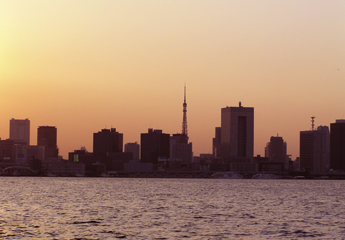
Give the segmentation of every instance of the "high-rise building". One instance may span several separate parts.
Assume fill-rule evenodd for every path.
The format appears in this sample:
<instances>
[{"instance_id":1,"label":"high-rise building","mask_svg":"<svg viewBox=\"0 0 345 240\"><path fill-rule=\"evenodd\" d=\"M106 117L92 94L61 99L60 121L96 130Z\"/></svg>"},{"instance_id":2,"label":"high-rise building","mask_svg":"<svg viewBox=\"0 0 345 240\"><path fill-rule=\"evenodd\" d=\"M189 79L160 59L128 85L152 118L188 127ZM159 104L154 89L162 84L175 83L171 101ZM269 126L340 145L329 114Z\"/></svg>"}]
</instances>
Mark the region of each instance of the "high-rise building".
<instances>
[{"instance_id":1,"label":"high-rise building","mask_svg":"<svg viewBox=\"0 0 345 240\"><path fill-rule=\"evenodd\" d=\"M11 120L10 118L10 138L8 139L16 141L18 143L20 142L26 145L30 145L30 120L28 119L21 120L12 118Z\"/></svg>"},{"instance_id":2,"label":"high-rise building","mask_svg":"<svg viewBox=\"0 0 345 240\"><path fill-rule=\"evenodd\" d=\"M272 136L270 139L270 143L269 141L266 145L265 152L265 157L268 157L269 161L274 162L279 162L284 163L284 167L287 168L288 168L287 154L287 145L283 138L278 136Z\"/></svg>"},{"instance_id":3,"label":"high-rise building","mask_svg":"<svg viewBox=\"0 0 345 240\"><path fill-rule=\"evenodd\" d=\"M123 134L118 132L117 132L115 128L110 128L112 129L103 129L99 132L93 134L93 153L96 155L102 156L106 156L108 152L109 153L118 153L123 152Z\"/></svg>"},{"instance_id":4,"label":"high-rise building","mask_svg":"<svg viewBox=\"0 0 345 240\"><path fill-rule=\"evenodd\" d=\"M307 171L317 173L321 173L328 172L330 167L330 160L329 156L330 152L330 139L329 128L326 126L320 126L316 129L318 130L302 131L300 133L300 171Z\"/></svg>"},{"instance_id":5,"label":"high-rise building","mask_svg":"<svg viewBox=\"0 0 345 240\"><path fill-rule=\"evenodd\" d=\"M221 158L226 162L241 162L252 163L253 158L254 138L254 108L250 107L243 107L240 102L238 107L227 107L221 109Z\"/></svg>"},{"instance_id":6,"label":"high-rise building","mask_svg":"<svg viewBox=\"0 0 345 240\"><path fill-rule=\"evenodd\" d=\"M156 164L158 163L158 158L164 158L168 159L170 156L170 134L166 134L161 131L163 130L154 130L150 128L149 130L148 128L148 133L142 133L141 136L141 161Z\"/></svg>"},{"instance_id":7,"label":"high-rise building","mask_svg":"<svg viewBox=\"0 0 345 240\"><path fill-rule=\"evenodd\" d=\"M215 137L213 139L213 153L212 151L213 157L220 157L221 155L221 127L216 127L215 130Z\"/></svg>"},{"instance_id":8,"label":"high-rise building","mask_svg":"<svg viewBox=\"0 0 345 240\"><path fill-rule=\"evenodd\" d=\"M133 159L131 160L139 160L140 145L136 142L134 143L126 143L124 148L124 152L131 152L133 155Z\"/></svg>"},{"instance_id":9,"label":"high-rise building","mask_svg":"<svg viewBox=\"0 0 345 240\"><path fill-rule=\"evenodd\" d=\"M336 122L335 123L331 123L330 140L330 168L334 170L340 170L345 171L345 120L341 119L342 120L336 120Z\"/></svg>"},{"instance_id":10,"label":"high-rise building","mask_svg":"<svg viewBox=\"0 0 345 240\"><path fill-rule=\"evenodd\" d=\"M45 159L54 158L58 158L57 136L57 131L56 127L52 126L40 126L39 128L38 126L37 137L37 145L40 146L44 146L45 150L44 151L44 155Z\"/></svg>"}]
</instances>

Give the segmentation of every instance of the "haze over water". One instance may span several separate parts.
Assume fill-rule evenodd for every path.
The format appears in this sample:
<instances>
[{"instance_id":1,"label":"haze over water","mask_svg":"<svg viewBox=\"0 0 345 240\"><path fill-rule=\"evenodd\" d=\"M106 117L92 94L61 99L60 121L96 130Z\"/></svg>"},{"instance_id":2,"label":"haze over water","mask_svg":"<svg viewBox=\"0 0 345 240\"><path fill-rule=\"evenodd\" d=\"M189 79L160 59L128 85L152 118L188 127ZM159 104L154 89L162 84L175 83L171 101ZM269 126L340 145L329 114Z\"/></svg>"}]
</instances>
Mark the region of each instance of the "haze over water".
<instances>
[{"instance_id":1,"label":"haze over water","mask_svg":"<svg viewBox=\"0 0 345 240\"><path fill-rule=\"evenodd\" d=\"M261 180L239 179L162 179L76 178L2 177L0 188L0 239L116 239L120 238L133 239L282 239L308 238L340 239L345 236L345 205L344 181L330 180Z\"/></svg>"}]
</instances>

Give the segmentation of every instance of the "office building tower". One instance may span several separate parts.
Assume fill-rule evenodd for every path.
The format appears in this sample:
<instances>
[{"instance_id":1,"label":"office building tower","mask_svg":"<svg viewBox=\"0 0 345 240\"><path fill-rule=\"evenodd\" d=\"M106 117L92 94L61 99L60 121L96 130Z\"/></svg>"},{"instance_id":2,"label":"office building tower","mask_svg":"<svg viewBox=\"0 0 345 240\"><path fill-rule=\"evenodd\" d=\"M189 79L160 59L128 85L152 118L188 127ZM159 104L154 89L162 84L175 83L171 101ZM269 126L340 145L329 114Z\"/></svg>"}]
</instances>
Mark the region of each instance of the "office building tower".
<instances>
[{"instance_id":1,"label":"office building tower","mask_svg":"<svg viewBox=\"0 0 345 240\"><path fill-rule=\"evenodd\" d=\"M136 142L134 143L126 143L124 148L124 152L131 152L133 155L133 159L131 160L139 160L140 145Z\"/></svg>"},{"instance_id":2,"label":"office building tower","mask_svg":"<svg viewBox=\"0 0 345 240\"><path fill-rule=\"evenodd\" d=\"M37 145L40 146L44 146L45 150L45 154L44 155L45 159L56 158L58 158L57 136L57 131L56 127L52 126L40 126L39 128L38 126L37 137Z\"/></svg>"},{"instance_id":3,"label":"office building tower","mask_svg":"<svg viewBox=\"0 0 345 240\"><path fill-rule=\"evenodd\" d=\"M213 157L215 157L219 158L221 155L221 127L216 127L215 130L215 137L213 139L213 152L212 150Z\"/></svg>"},{"instance_id":4,"label":"office building tower","mask_svg":"<svg viewBox=\"0 0 345 240\"><path fill-rule=\"evenodd\" d=\"M142 133L141 136L141 161L156 164L158 163L158 158L166 158L166 159L170 157L170 134L166 134L161 131L163 130L154 130L150 128L149 130L148 128L148 133Z\"/></svg>"},{"instance_id":5,"label":"office building tower","mask_svg":"<svg viewBox=\"0 0 345 240\"><path fill-rule=\"evenodd\" d=\"M19 142L26 145L30 145L30 120L28 119L21 120L12 118L11 120L10 118L10 140L15 140L18 144Z\"/></svg>"},{"instance_id":6,"label":"office building tower","mask_svg":"<svg viewBox=\"0 0 345 240\"><path fill-rule=\"evenodd\" d=\"M123 152L123 134L118 132L117 132L115 128L110 128L112 129L103 129L99 132L93 134L93 153L96 155L102 156L106 156L108 152L109 153L116 153Z\"/></svg>"},{"instance_id":7,"label":"office building tower","mask_svg":"<svg viewBox=\"0 0 345 240\"><path fill-rule=\"evenodd\" d=\"M240 102L238 107L227 107L221 109L221 158L226 162L243 162L252 163L253 158L254 138L254 108L250 107L243 107Z\"/></svg>"},{"instance_id":8,"label":"office building tower","mask_svg":"<svg viewBox=\"0 0 345 240\"><path fill-rule=\"evenodd\" d=\"M330 160L329 156L330 152L330 139L329 128L326 126L320 126L316 129L318 130L302 131L300 133L300 171L307 171L315 173L324 173L329 171L330 165Z\"/></svg>"},{"instance_id":9,"label":"office building tower","mask_svg":"<svg viewBox=\"0 0 345 240\"><path fill-rule=\"evenodd\" d=\"M336 120L336 122L335 123L331 123L330 128L331 128L330 137L330 168L334 170L338 170L345 171L345 120L341 119L342 120Z\"/></svg>"},{"instance_id":10,"label":"office building tower","mask_svg":"<svg viewBox=\"0 0 345 240\"><path fill-rule=\"evenodd\" d=\"M284 163L284 168L288 168L287 153L287 145L285 141L284 141L282 137L276 136L277 137L272 136L270 139L270 143L269 141L266 145L265 152L265 157L266 157L272 162L279 162Z\"/></svg>"}]
</instances>

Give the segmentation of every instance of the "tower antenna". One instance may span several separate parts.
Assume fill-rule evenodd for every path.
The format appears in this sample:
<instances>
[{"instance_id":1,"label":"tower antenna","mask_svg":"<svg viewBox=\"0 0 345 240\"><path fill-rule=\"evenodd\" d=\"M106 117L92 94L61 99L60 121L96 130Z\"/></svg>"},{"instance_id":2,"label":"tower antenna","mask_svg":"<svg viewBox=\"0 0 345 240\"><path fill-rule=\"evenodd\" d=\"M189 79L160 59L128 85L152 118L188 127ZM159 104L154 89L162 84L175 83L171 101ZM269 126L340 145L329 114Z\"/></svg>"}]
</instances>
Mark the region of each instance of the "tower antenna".
<instances>
[{"instance_id":1,"label":"tower antenna","mask_svg":"<svg viewBox=\"0 0 345 240\"><path fill-rule=\"evenodd\" d=\"M183 111L183 115L182 130L182 134L187 136L188 135L187 124L187 111L186 94L186 85L185 83L184 90L184 96Z\"/></svg>"}]
</instances>

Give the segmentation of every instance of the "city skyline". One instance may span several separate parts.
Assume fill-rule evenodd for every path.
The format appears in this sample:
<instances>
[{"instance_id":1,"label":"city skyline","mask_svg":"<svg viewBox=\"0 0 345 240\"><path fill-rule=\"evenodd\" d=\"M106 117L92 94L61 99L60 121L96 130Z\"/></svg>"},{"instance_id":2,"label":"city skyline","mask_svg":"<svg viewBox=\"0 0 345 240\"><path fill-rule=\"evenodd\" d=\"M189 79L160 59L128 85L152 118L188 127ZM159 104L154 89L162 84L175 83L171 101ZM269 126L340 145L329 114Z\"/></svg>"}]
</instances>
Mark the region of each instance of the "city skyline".
<instances>
[{"instance_id":1,"label":"city skyline","mask_svg":"<svg viewBox=\"0 0 345 240\"><path fill-rule=\"evenodd\" d=\"M91 152L92 146L92 134L100 129L114 127L124 134L124 143L140 141L140 133L146 132L148 128L161 129L165 132L172 134L181 132L181 104L183 100L182 88L185 82L188 88L188 134L195 155L212 152L212 140L215 128L220 126L220 109L229 106L236 106L240 100L245 107L255 107L254 154L264 155L264 149L271 136L281 135L287 143L287 154L291 154L293 159L299 155L299 132L311 128L310 117L315 115L316 125L329 125L337 119L343 119L345 111L344 80L345 67L344 1L242 1L192 1L188 2L168 1L127 1L80 1L52 3L38 0L33 2L17 1L1 1L0 6L1 21L0 58L0 138L6 140L9 136L9 119L30 119L32 128L30 142L34 144L37 137L34 129L39 126L56 126L58 130L58 146L65 159L69 152L84 146Z\"/></svg>"}]
</instances>

